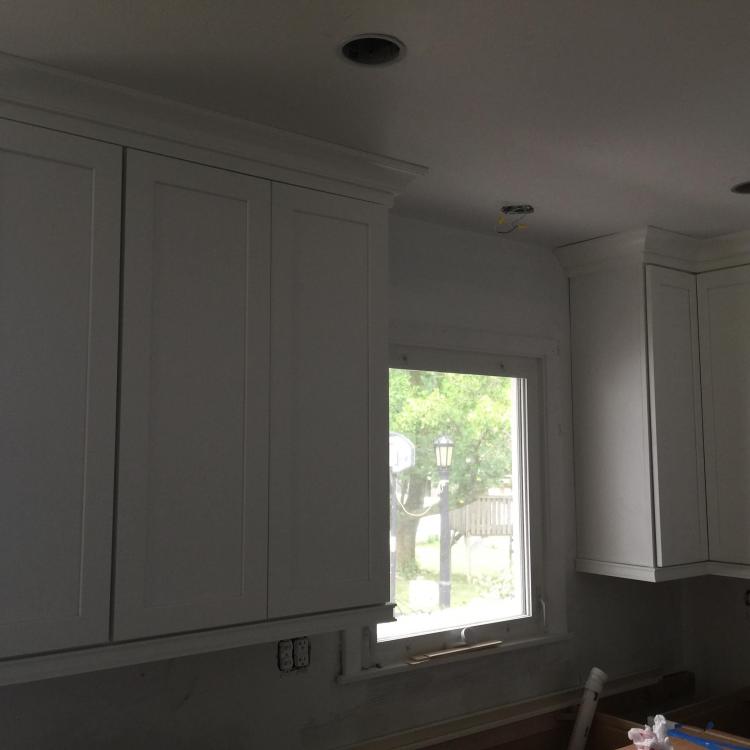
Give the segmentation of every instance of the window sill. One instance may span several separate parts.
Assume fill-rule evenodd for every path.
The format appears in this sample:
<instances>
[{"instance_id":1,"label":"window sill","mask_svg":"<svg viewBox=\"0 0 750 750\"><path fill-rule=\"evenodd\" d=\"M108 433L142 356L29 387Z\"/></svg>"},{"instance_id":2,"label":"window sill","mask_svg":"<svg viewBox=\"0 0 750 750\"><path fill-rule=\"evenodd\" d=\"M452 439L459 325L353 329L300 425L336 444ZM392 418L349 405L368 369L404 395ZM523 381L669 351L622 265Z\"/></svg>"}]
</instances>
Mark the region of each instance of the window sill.
<instances>
[{"instance_id":1,"label":"window sill","mask_svg":"<svg viewBox=\"0 0 750 750\"><path fill-rule=\"evenodd\" d=\"M493 647L471 652L460 653L442 658L430 660L416 664L401 662L380 666L374 666L353 674L341 675L336 679L339 684L349 684L402 673L431 668L497 655L508 652L545 646L570 640L573 636L569 632L558 634L547 634L505 642Z\"/></svg>"}]
</instances>

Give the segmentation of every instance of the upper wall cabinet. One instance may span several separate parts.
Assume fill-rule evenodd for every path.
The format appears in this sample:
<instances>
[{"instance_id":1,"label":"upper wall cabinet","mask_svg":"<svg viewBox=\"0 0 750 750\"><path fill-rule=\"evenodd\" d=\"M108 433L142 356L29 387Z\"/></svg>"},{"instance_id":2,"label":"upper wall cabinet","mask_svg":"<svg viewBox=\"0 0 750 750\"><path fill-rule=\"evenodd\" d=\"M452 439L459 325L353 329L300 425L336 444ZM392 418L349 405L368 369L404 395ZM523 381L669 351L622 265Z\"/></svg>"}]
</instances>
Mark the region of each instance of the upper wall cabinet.
<instances>
[{"instance_id":1,"label":"upper wall cabinet","mask_svg":"<svg viewBox=\"0 0 750 750\"><path fill-rule=\"evenodd\" d=\"M128 151L124 251L120 437L114 625L114 637L119 640L266 619L267 538L270 201L271 183L234 173L135 151Z\"/></svg>"},{"instance_id":2,"label":"upper wall cabinet","mask_svg":"<svg viewBox=\"0 0 750 750\"><path fill-rule=\"evenodd\" d=\"M703 401L705 413L705 447L711 560L750 565L750 265L701 274L698 281L701 309L701 328Z\"/></svg>"},{"instance_id":3,"label":"upper wall cabinet","mask_svg":"<svg viewBox=\"0 0 750 750\"><path fill-rule=\"evenodd\" d=\"M649 266L635 263L576 276L570 280L576 498L578 523L578 569L652 580L681 574L676 566L707 560L706 516L703 480L699 363L695 277L691 274Z\"/></svg>"},{"instance_id":4,"label":"upper wall cabinet","mask_svg":"<svg viewBox=\"0 0 750 750\"><path fill-rule=\"evenodd\" d=\"M370 203L274 184L273 208L270 546L269 615L278 617L387 602L388 598L387 442L386 273L386 210Z\"/></svg>"},{"instance_id":5,"label":"upper wall cabinet","mask_svg":"<svg viewBox=\"0 0 750 750\"><path fill-rule=\"evenodd\" d=\"M387 367L387 214L395 196L425 168L111 86L0 54L0 587L0 685L374 624L392 617L388 586Z\"/></svg>"},{"instance_id":6,"label":"upper wall cabinet","mask_svg":"<svg viewBox=\"0 0 750 750\"><path fill-rule=\"evenodd\" d=\"M707 574L750 578L750 364L750 265L750 232L702 241L650 228L561 247L556 253L570 276L575 470L578 525L578 570L651 581Z\"/></svg>"},{"instance_id":7,"label":"upper wall cabinet","mask_svg":"<svg viewBox=\"0 0 750 750\"><path fill-rule=\"evenodd\" d=\"M121 148L33 127L4 122L0 123L0 437L0 657L102 643L109 637L110 571L114 470L116 371L121 184Z\"/></svg>"}]
</instances>

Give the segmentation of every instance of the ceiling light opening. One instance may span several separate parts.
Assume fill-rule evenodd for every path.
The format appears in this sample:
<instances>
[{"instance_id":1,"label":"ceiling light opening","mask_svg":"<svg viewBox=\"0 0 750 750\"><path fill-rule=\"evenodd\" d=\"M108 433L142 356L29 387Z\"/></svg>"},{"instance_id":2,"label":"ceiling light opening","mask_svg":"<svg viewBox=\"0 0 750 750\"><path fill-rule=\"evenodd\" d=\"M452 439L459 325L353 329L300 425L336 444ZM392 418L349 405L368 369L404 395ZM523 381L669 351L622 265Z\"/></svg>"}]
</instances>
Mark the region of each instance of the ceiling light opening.
<instances>
[{"instance_id":1,"label":"ceiling light opening","mask_svg":"<svg viewBox=\"0 0 750 750\"><path fill-rule=\"evenodd\" d=\"M746 195L750 194L750 181L745 181L747 182L742 182L735 185L731 188L731 192L739 194Z\"/></svg>"},{"instance_id":2,"label":"ceiling light opening","mask_svg":"<svg viewBox=\"0 0 750 750\"><path fill-rule=\"evenodd\" d=\"M378 34L364 34L355 37L341 46L341 53L347 60L361 65L374 66L381 66L391 64L402 58L405 53L405 45L395 37Z\"/></svg>"},{"instance_id":3,"label":"ceiling light opening","mask_svg":"<svg viewBox=\"0 0 750 750\"><path fill-rule=\"evenodd\" d=\"M497 221L496 232L499 234L510 234L517 230L523 230L527 228L526 224L521 222L536 211L531 204L504 204L501 207Z\"/></svg>"}]
</instances>

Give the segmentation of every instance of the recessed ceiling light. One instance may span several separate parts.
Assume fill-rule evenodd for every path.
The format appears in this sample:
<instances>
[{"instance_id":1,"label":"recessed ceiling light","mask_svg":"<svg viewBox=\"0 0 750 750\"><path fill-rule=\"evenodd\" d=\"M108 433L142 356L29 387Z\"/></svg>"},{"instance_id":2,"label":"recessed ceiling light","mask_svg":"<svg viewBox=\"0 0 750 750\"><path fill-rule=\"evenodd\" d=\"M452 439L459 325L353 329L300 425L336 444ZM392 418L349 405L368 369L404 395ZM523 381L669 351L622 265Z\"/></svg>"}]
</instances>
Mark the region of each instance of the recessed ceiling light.
<instances>
[{"instance_id":1,"label":"recessed ceiling light","mask_svg":"<svg viewBox=\"0 0 750 750\"><path fill-rule=\"evenodd\" d=\"M341 54L350 61L358 64L370 66L381 66L393 63L403 57L406 49L404 44L395 37L379 34L363 34L355 37L341 46Z\"/></svg>"},{"instance_id":2,"label":"recessed ceiling light","mask_svg":"<svg viewBox=\"0 0 750 750\"><path fill-rule=\"evenodd\" d=\"M731 188L731 191L738 194L750 194L750 181L740 182L742 183L737 184Z\"/></svg>"}]
</instances>

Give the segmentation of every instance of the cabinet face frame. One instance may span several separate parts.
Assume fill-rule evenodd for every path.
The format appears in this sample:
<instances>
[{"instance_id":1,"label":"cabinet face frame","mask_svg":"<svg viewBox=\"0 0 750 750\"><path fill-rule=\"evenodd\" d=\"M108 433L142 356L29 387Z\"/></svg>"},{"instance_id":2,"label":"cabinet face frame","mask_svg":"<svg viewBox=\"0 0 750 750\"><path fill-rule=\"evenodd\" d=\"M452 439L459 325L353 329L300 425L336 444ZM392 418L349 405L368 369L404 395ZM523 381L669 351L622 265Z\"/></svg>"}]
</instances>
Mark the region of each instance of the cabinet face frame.
<instances>
[{"instance_id":1,"label":"cabinet face frame","mask_svg":"<svg viewBox=\"0 0 750 750\"><path fill-rule=\"evenodd\" d=\"M272 235L271 436L269 534L269 616L273 618L385 603L388 597L387 350L387 266L386 211L381 206L274 183ZM345 534L358 533L358 546L351 558L327 550L325 563L318 560L322 547L313 538L307 545L305 535L313 532L300 520L310 507L319 507L329 521L325 532L331 545L345 538L344 550L353 548ZM362 424L335 415L336 389L324 382L336 366L356 370L356 374L331 380L356 397L347 401L363 415ZM332 509L343 500L326 492L345 493L356 483L359 491L348 499L366 512L363 526L351 530ZM326 405L347 434L334 434L330 426L321 423ZM318 336L318 345L327 353L319 357L306 342L308 336ZM316 379L319 386L316 404L310 404L309 381ZM332 353L336 346L352 344L339 361ZM320 456L315 467L302 452L310 450ZM338 300L346 308L332 310L329 296ZM335 471L343 473L340 482L326 475ZM319 416L317 424L306 423L303 411L309 420ZM351 245L342 248L342 238L349 238ZM361 340L352 333L359 329Z\"/></svg>"},{"instance_id":2,"label":"cabinet face frame","mask_svg":"<svg viewBox=\"0 0 750 750\"><path fill-rule=\"evenodd\" d=\"M81 464L72 471L80 472L80 504L69 509L80 535L76 550L63 551L66 541L62 528L47 533L59 535L59 545L33 540L45 546L35 551L23 549L10 553L19 542L11 520L0 526L0 535L11 535L1 542L8 554L21 555L28 550L35 558L23 561L15 580L23 582L28 597L44 596L45 576L38 569L40 563L61 567L68 562L77 576L77 601L65 603L73 609L69 615L27 616L4 620L0 609L0 657L105 643L109 635L110 585L114 473L119 285L121 177L122 151L119 147L30 126L0 120L0 147L11 160L3 177L8 180L29 178L22 159L30 157L29 169L53 169L52 178L76 177L76 183L89 182L88 193L78 193L73 181L61 200L86 202L78 207L85 216L85 258L79 246L63 246L73 231L68 214L48 219L43 200L55 200L55 184L39 182L30 205L39 202L32 237L22 235L23 221L8 228L8 245L0 251L12 254L14 243L34 242L25 259L44 252L39 243L50 241L50 250L60 251L70 260L61 266L60 255L42 260L32 269L7 259L6 273L13 266L19 273L16 284L40 280L53 292L46 296L34 295L36 287L28 289L25 297L21 288L8 289L7 304L20 306L19 317L27 304L32 306L19 325L40 325L45 304L61 306L48 313L56 316L49 326L75 326L74 314L85 315L84 330L75 345L47 340L44 355L19 344L32 361L44 357L45 364L29 375L74 379L73 370L82 371L81 394L82 414L64 416L63 407L72 408L72 403L59 404L59 413L33 413L33 409L53 409L42 396L34 404L29 393L24 394L22 384L16 398L27 398L30 412L17 433L7 437L14 442L45 443L23 432L43 423L47 442L57 428L59 443L68 443L57 451L35 455L32 448L17 459L18 471L34 473L60 512L52 487L75 481L62 475L69 467L57 455L81 440ZM66 280L65 273L78 273L75 263L88 269L88 277L81 281L80 274ZM2 503L13 519L13 495L4 494ZM3 481L3 493L12 492L13 471ZM29 488L26 481L19 477L17 501ZM78 284L78 296L53 293L63 288L74 290ZM8 369L6 385L22 382ZM19 330L9 328L6 332L10 342ZM52 238L48 225L61 222ZM45 503L45 498L34 497L34 502ZM83 311L74 309L76 304L86 307ZM67 308L59 301L67 296Z\"/></svg>"},{"instance_id":3,"label":"cabinet face frame","mask_svg":"<svg viewBox=\"0 0 750 750\"><path fill-rule=\"evenodd\" d=\"M694 274L651 265L646 265L647 336L649 371L649 394L654 514L657 566L661 567L702 562L708 560L708 550L701 395L697 288Z\"/></svg>"},{"instance_id":4,"label":"cabinet face frame","mask_svg":"<svg viewBox=\"0 0 750 750\"><path fill-rule=\"evenodd\" d=\"M115 590L113 627L115 640L143 637L266 620L267 608L268 368L270 213L270 182L170 158L131 150L127 151L127 173L123 283L122 359ZM194 575L195 590L179 569L194 565L190 550L161 553L160 548L173 536L163 516L168 512L184 514L183 529L197 534L215 572L206 569L204 582ZM207 270L220 261L241 266L232 273L217 267L216 274L230 282L239 297L224 296ZM203 349L194 363L189 356L191 336L179 323L182 304L189 306L195 339ZM226 591L206 593L207 580L236 563ZM191 470L200 486L208 487L212 497L178 490ZM230 387L203 395L217 406L197 403L196 392L207 383L230 383ZM200 466L221 457L228 479L201 473ZM211 528L205 515L213 502L223 511L223 523ZM195 460L171 476L164 464L171 450L176 467L192 453ZM184 367L178 371L158 353L169 345ZM225 329L208 331L200 325L206 316L225 323ZM180 419L196 432L178 437L175 426ZM212 212L231 214L231 220L219 225ZM239 503L239 530L228 521ZM184 262L176 244L181 236L186 248ZM178 581L182 592L165 591L172 581ZM228 407L239 402L241 417ZM207 359L212 353L218 357L215 368ZM179 211L193 206L182 222ZM245 354L231 347L240 340ZM171 328L163 328L165 316L172 320ZM163 435L173 435L172 449ZM167 389L157 376L170 379ZM151 463L152 450L162 458ZM193 228L185 238L183 225ZM240 299L239 309L229 308Z\"/></svg>"}]
</instances>

